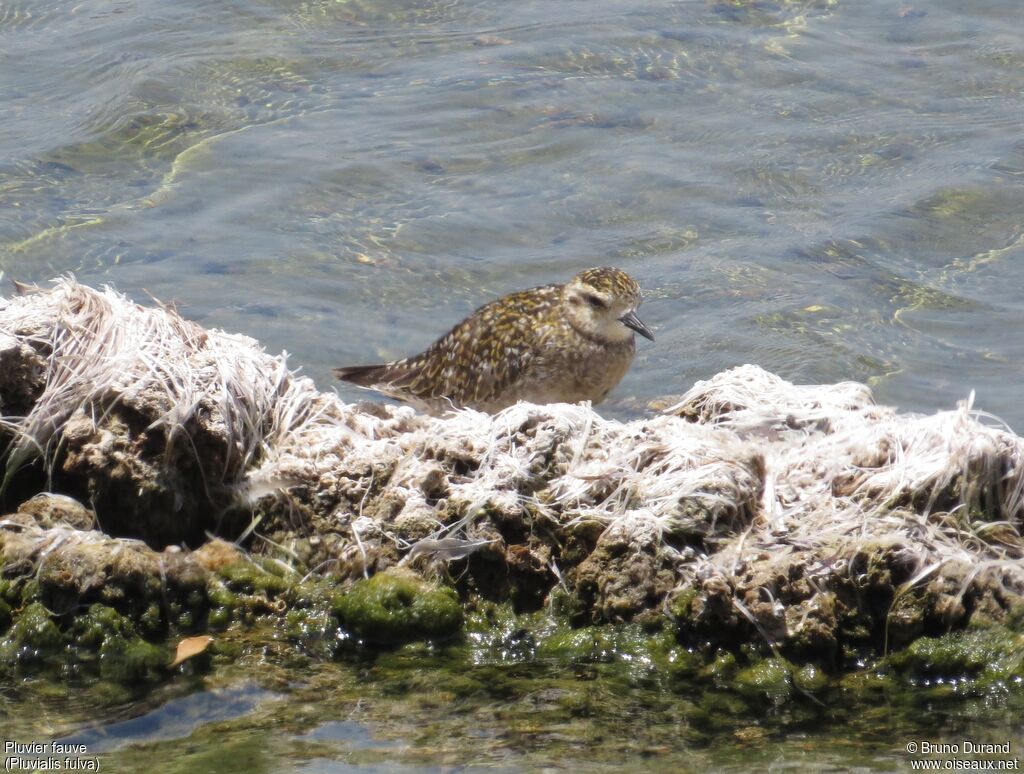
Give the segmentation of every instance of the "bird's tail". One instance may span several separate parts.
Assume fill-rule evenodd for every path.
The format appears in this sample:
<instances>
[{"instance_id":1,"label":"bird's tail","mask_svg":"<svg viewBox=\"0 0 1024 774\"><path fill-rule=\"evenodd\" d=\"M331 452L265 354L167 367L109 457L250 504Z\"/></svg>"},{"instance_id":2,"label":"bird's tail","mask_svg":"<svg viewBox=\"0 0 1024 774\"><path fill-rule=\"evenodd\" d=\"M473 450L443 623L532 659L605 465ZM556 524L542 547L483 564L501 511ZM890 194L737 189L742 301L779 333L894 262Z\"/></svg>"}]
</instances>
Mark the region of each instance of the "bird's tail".
<instances>
[{"instance_id":1,"label":"bird's tail","mask_svg":"<svg viewBox=\"0 0 1024 774\"><path fill-rule=\"evenodd\" d=\"M371 387L387 381L386 375L388 371L388 364L375 364L335 368L332 373L339 379L363 387Z\"/></svg>"}]
</instances>

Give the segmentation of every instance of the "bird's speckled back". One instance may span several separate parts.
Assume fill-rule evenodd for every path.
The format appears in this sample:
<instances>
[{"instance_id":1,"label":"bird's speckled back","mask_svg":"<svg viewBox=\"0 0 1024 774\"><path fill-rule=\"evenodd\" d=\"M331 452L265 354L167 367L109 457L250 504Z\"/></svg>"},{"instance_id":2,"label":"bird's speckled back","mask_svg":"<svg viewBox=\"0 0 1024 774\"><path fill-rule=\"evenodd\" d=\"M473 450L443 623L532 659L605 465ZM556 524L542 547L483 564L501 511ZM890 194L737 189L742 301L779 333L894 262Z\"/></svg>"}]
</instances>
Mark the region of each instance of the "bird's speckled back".
<instances>
[{"instance_id":1,"label":"bird's speckled back","mask_svg":"<svg viewBox=\"0 0 1024 774\"><path fill-rule=\"evenodd\" d=\"M435 413L456 406L495 412L522 399L538 403L590 401L601 402L627 371L635 353L632 332L614 320L621 311L634 311L640 300L640 288L633 279L619 269L597 268L583 271L566 284L548 285L515 292L482 306L420 354L388 364L337 369L338 377L414 403ZM600 334L610 323L621 329L612 340ZM594 315L600 318L600 326L588 328Z\"/></svg>"}]
</instances>

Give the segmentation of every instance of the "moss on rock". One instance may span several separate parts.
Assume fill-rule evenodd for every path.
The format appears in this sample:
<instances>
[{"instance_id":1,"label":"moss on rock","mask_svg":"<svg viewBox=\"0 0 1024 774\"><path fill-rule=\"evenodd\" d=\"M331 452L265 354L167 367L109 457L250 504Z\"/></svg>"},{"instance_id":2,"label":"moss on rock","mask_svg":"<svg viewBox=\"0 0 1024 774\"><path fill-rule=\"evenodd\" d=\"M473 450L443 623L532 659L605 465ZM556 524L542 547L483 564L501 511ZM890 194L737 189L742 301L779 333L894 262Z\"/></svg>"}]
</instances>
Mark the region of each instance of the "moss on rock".
<instances>
[{"instance_id":1,"label":"moss on rock","mask_svg":"<svg viewBox=\"0 0 1024 774\"><path fill-rule=\"evenodd\" d=\"M20 613L4 639L0 643L0 662L14 663L28 661L38 661L60 649L63 643L60 631L55 623L49 610L39 602L32 602Z\"/></svg>"},{"instance_id":2,"label":"moss on rock","mask_svg":"<svg viewBox=\"0 0 1024 774\"><path fill-rule=\"evenodd\" d=\"M739 693L749 698L765 698L775 704L782 703L791 696L793 689L793 665L781 658L771 657L742 669L738 671L734 678L734 686Z\"/></svg>"},{"instance_id":3,"label":"moss on rock","mask_svg":"<svg viewBox=\"0 0 1024 774\"><path fill-rule=\"evenodd\" d=\"M812 663L807 663L791 674L794 685L800 690L809 693L813 693L821 691L828 687L830 680L828 675L819 667Z\"/></svg>"},{"instance_id":4,"label":"moss on rock","mask_svg":"<svg viewBox=\"0 0 1024 774\"><path fill-rule=\"evenodd\" d=\"M863 385L797 386L749 365L695 385L668 414L627 423L604 420L583 405L517 406L492 419L468 411L427 418L407 408L349 406L240 338L202 330L167 309L147 310L122 297L62 281L53 289L10 300L0 311L11 336L0 352L6 366L5 419L26 443L7 448L11 470L28 463L97 509L97 514L62 495L30 495L28 478L6 494L9 504L22 506L0 526L0 652L12 664L57 650L65 668L100 653L106 668L131 679L157 671L162 648L151 644L182 633L260 623L278 640L337 647L338 623L356 639L386 645L451 635L463 624L457 593L392 567L399 564L456 580L461 599L472 609L487 600L512 603L465 639L492 651L496 663L537 657L620 668L631 679L667 670L724 690L764 698L827 688L827 673L856 668L906 645L880 665L897 682L948 676L979 681L1018 680L1022 673L1021 639L995 624L1021 628L1024 593L1019 493L1024 485L1024 439L977 421L968 408L919 418L877 405ZM192 553L175 547L214 532L235 540L249 522L267 539L243 550L219 539ZM765 657L764 641L803 669ZM968 627L971 632L928 640L921 635ZM194 376L165 384L164 373ZM112 329L134 334L95 338Z\"/></svg>"},{"instance_id":5,"label":"moss on rock","mask_svg":"<svg viewBox=\"0 0 1024 774\"><path fill-rule=\"evenodd\" d=\"M260 593L276 595L282 593L288 589L289 585L288 581L276 574L269 572L264 566L254 562L240 561L219 567L218 573L226 582L230 590L247 594Z\"/></svg>"},{"instance_id":6,"label":"moss on rock","mask_svg":"<svg viewBox=\"0 0 1024 774\"><path fill-rule=\"evenodd\" d=\"M81 647L98 650L109 637L135 637L135 628L130 620L121 615L111 607L97 603L92 605L85 614L77 617L74 621L68 633L73 643Z\"/></svg>"},{"instance_id":7,"label":"moss on rock","mask_svg":"<svg viewBox=\"0 0 1024 774\"><path fill-rule=\"evenodd\" d=\"M1024 680L1024 636L1002 627L959 631L936 637L920 637L905 649L886 658L883 663L897 673L918 680L950 680L973 683L977 689L984 690L997 684L1018 683Z\"/></svg>"},{"instance_id":8,"label":"moss on rock","mask_svg":"<svg viewBox=\"0 0 1024 774\"><path fill-rule=\"evenodd\" d=\"M458 631L463 621L462 607L454 590L429 584L414 574L391 570L355 583L348 592L335 597L332 607L345 629L360 639L377 644L390 645L413 640L447 637Z\"/></svg>"},{"instance_id":9,"label":"moss on rock","mask_svg":"<svg viewBox=\"0 0 1024 774\"><path fill-rule=\"evenodd\" d=\"M116 635L106 637L99 651L101 677L121 681L137 681L159 677L169 661L169 651L163 647L148 642L138 637L130 638Z\"/></svg>"}]
</instances>

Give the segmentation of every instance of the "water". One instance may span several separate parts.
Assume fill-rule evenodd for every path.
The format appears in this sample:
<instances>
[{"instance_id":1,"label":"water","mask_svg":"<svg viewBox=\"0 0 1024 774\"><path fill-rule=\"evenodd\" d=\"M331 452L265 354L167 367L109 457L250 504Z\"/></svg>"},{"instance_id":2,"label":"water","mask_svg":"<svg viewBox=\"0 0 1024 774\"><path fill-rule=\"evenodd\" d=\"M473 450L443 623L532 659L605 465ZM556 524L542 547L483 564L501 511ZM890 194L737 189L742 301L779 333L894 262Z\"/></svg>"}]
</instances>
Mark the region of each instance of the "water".
<instances>
[{"instance_id":1,"label":"water","mask_svg":"<svg viewBox=\"0 0 1024 774\"><path fill-rule=\"evenodd\" d=\"M890 2L886 0L783 2L399 2L390 0L82 3L12 0L0 6L0 91L4 114L0 151L0 265L6 277L35 282L69 271L88 283L109 282L144 301L148 292L202 322L255 336L330 388L329 367L400 356L418 350L479 304L509 290L564 278L587 265L621 264L651 292L643 314L659 330L656 344L641 342L638 360L607 409L614 416L632 416L649 399L748 361L800 382L868 380L882 401L920 412L950 407L976 389L978 406L1024 428L1017 387L1024 372L1024 338L1007 334L1024 324L1024 144L1019 136L1024 109L1024 18L1018 0Z\"/></svg>"},{"instance_id":2,"label":"water","mask_svg":"<svg viewBox=\"0 0 1024 774\"><path fill-rule=\"evenodd\" d=\"M641 658L523 659L457 643L439 648L408 647L375 655L329 661L305 658L296 643L255 641L232 658L216 657L214 670L203 678L185 676L130 701L116 685L81 678L44 685L30 679L0 696L0 724L5 738L79 745L107 771L151 772L155 761L168 771L195 774L231 771L338 774L352 772L504 772L569 770L587 772L907 771L913 760L1019 760L1024 749L1023 696L998 689L981 695L960 694L954 684L923 684L914 688L833 688L819 694L820 704L798 699L777 702L769 696L741 695L696 681L666 677ZM907 743L956 744L1010 744L1009 755L912 755ZM20 700L33 711L8 712Z\"/></svg>"},{"instance_id":3,"label":"water","mask_svg":"<svg viewBox=\"0 0 1024 774\"><path fill-rule=\"evenodd\" d=\"M108 1L5 0L0 6L0 266L5 278L39 282L68 271L89 284L111 283L142 301L151 293L202 323L252 335L330 388L329 367L395 357L417 351L478 305L506 291L567 277L587 265L616 264L633 273L650 292L642 313L659 338L640 342L636 363L606 408L611 416L634 417L651 397L678 392L724 368L752 361L795 382L867 381L881 401L919 412L947 408L976 389L976 404L1024 431L1019 385L1024 375L1024 139L1024 17L1019 0L860 0L647 2L643 0L481 1L342 0ZM846 758L817 757L847 742L839 735L757 758L760 765ZM867 767L895 768L896 731L888 731L881 759L859 741L855 758ZM318 732L348 745L375 744L359 727L335 725ZM330 748L314 770L346 770ZM741 729L724 731L716 749L732 751ZM264 729L257 723L236 749L248 752ZM197 726L203 733L225 720L212 709ZM131 702L114 723L150 710ZM387 746L366 765L397 760ZM734 759L711 756L692 765L723 765ZM412 723L407 744L426 744ZM306 746L312 725L295 729Z\"/></svg>"}]
</instances>

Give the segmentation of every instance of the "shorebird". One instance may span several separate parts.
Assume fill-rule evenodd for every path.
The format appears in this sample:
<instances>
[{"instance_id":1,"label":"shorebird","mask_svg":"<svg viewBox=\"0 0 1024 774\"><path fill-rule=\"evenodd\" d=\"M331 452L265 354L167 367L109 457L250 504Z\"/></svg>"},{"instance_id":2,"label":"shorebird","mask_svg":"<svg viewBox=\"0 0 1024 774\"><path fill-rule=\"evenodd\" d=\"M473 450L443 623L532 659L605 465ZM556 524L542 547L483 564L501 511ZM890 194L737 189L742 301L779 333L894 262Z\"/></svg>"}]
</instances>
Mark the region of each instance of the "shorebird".
<instances>
[{"instance_id":1,"label":"shorebird","mask_svg":"<svg viewBox=\"0 0 1024 774\"><path fill-rule=\"evenodd\" d=\"M627 372L635 353L634 331L653 341L655 336L636 314L641 298L639 285L626 273L613 267L585 269L566 283L546 285L512 293L480 307L420 354L389 363L336 368L333 373L341 380L402 400L433 413L463 406L492 413L520 401L539 403L591 401L601 403Z\"/></svg>"}]
</instances>

